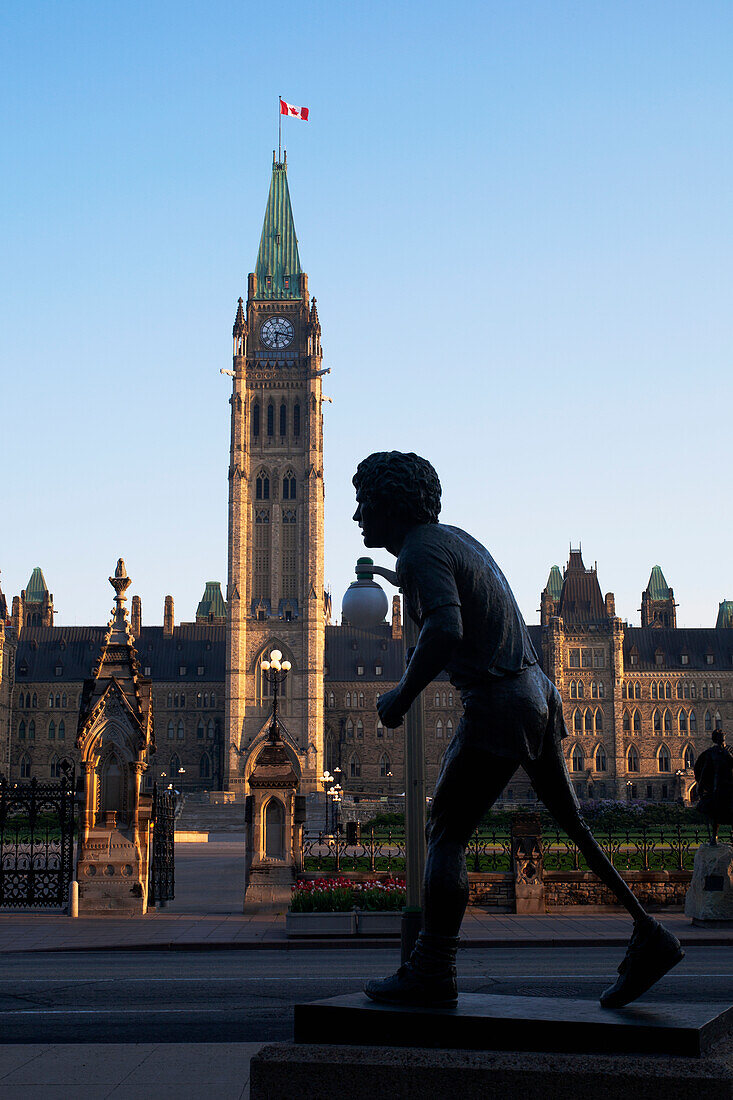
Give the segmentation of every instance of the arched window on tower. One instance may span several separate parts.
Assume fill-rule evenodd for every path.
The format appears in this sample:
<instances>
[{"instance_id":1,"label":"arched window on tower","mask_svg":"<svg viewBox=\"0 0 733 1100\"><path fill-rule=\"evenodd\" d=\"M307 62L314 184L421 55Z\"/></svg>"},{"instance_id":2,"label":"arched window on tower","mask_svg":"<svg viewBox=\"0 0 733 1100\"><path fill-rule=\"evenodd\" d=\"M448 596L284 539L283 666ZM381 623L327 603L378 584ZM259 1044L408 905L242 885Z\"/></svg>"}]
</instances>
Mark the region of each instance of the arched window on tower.
<instances>
[{"instance_id":1,"label":"arched window on tower","mask_svg":"<svg viewBox=\"0 0 733 1100\"><path fill-rule=\"evenodd\" d=\"M215 732L215 727L213 719L210 719L208 723L207 730L207 738L213 741Z\"/></svg>"},{"instance_id":2,"label":"arched window on tower","mask_svg":"<svg viewBox=\"0 0 733 1100\"><path fill-rule=\"evenodd\" d=\"M19 696L19 709L24 709L24 693L21 692Z\"/></svg>"},{"instance_id":3,"label":"arched window on tower","mask_svg":"<svg viewBox=\"0 0 733 1100\"><path fill-rule=\"evenodd\" d=\"M448 719L446 723L446 739L451 739L453 735L453 725L452 720Z\"/></svg>"},{"instance_id":4,"label":"arched window on tower","mask_svg":"<svg viewBox=\"0 0 733 1100\"><path fill-rule=\"evenodd\" d=\"M684 755L683 760L685 769L693 769L695 762L695 754L691 745L687 745L684 751Z\"/></svg>"},{"instance_id":5,"label":"arched window on tower","mask_svg":"<svg viewBox=\"0 0 733 1100\"><path fill-rule=\"evenodd\" d=\"M380 778L386 778L390 777L391 771L391 761L389 755L385 753L380 757L379 766L379 772Z\"/></svg>"},{"instance_id":6,"label":"arched window on tower","mask_svg":"<svg viewBox=\"0 0 733 1100\"><path fill-rule=\"evenodd\" d=\"M281 436L285 436L287 431L287 407L284 401L280 404L279 415L279 430Z\"/></svg>"},{"instance_id":7,"label":"arched window on tower","mask_svg":"<svg viewBox=\"0 0 733 1100\"><path fill-rule=\"evenodd\" d=\"M662 727L661 716L659 710L655 708L652 718L653 720L653 730L656 732L661 732Z\"/></svg>"},{"instance_id":8,"label":"arched window on tower","mask_svg":"<svg viewBox=\"0 0 733 1100\"><path fill-rule=\"evenodd\" d=\"M630 732L631 726L630 715L627 709L624 709L622 717L622 727L624 732Z\"/></svg>"},{"instance_id":9,"label":"arched window on tower","mask_svg":"<svg viewBox=\"0 0 733 1100\"><path fill-rule=\"evenodd\" d=\"M358 718L356 725L356 739L363 739L364 733L364 728L362 719Z\"/></svg>"},{"instance_id":10,"label":"arched window on tower","mask_svg":"<svg viewBox=\"0 0 733 1100\"><path fill-rule=\"evenodd\" d=\"M23 754L20 761L20 775L21 779L27 779L31 778L31 760L29 754Z\"/></svg>"},{"instance_id":11,"label":"arched window on tower","mask_svg":"<svg viewBox=\"0 0 733 1100\"><path fill-rule=\"evenodd\" d=\"M607 768L607 760L605 748L601 743L597 748L595 754L595 770L598 772L606 772Z\"/></svg>"},{"instance_id":12,"label":"arched window on tower","mask_svg":"<svg viewBox=\"0 0 733 1100\"><path fill-rule=\"evenodd\" d=\"M657 755L658 771L661 773L667 773L671 771L671 759L669 749L663 744L659 749Z\"/></svg>"},{"instance_id":13,"label":"arched window on tower","mask_svg":"<svg viewBox=\"0 0 733 1100\"><path fill-rule=\"evenodd\" d=\"M346 708L350 708L351 706L351 692L347 691L345 695L345 704Z\"/></svg>"},{"instance_id":14,"label":"arched window on tower","mask_svg":"<svg viewBox=\"0 0 733 1100\"><path fill-rule=\"evenodd\" d=\"M361 762L358 754L354 753L350 756L349 765L349 774L351 778L361 778Z\"/></svg>"},{"instance_id":15,"label":"arched window on tower","mask_svg":"<svg viewBox=\"0 0 733 1100\"><path fill-rule=\"evenodd\" d=\"M179 719L177 729L177 740L183 740L185 735L184 730L184 724L182 719Z\"/></svg>"},{"instance_id":16,"label":"arched window on tower","mask_svg":"<svg viewBox=\"0 0 733 1100\"><path fill-rule=\"evenodd\" d=\"M55 723L52 718L49 723L48 730L48 740L55 740L56 732L56 728Z\"/></svg>"},{"instance_id":17,"label":"arched window on tower","mask_svg":"<svg viewBox=\"0 0 733 1100\"><path fill-rule=\"evenodd\" d=\"M679 731L681 735L687 733L688 727L688 718L686 710L684 708L680 710L678 717L678 725Z\"/></svg>"},{"instance_id":18,"label":"arched window on tower","mask_svg":"<svg viewBox=\"0 0 733 1100\"><path fill-rule=\"evenodd\" d=\"M252 409L252 428L253 436L258 437L260 434L260 406L259 402L254 402Z\"/></svg>"},{"instance_id":19,"label":"arched window on tower","mask_svg":"<svg viewBox=\"0 0 733 1100\"><path fill-rule=\"evenodd\" d=\"M572 680L570 682L570 698L573 699L577 698L577 686L576 681Z\"/></svg>"},{"instance_id":20,"label":"arched window on tower","mask_svg":"<svg viewBox=\"0 0 733 1100\"><path fill-rule=\"evenodd\" d=\"M436 739L443 739L444 729L442 720L438 719L436 723Z\"/></svg>"},{"instance_id":21,"label":"arched window on tower","mask_svg":"<svg viewBox=\"0 0 733 1100\"><path fill-rule=\"evenodd\" d=\"M269 478L263 471L256 477L256 500L268 500L270 497L270 483Z\"/></svg>"},{"instance_id":22,"label":"arched window on tower","mask_svg":"<svg viewBox=\"0 0 733 1100\"><path fill-rule=\"evenodd\" d=\"M197 729L197 739L203 740L205 737L205 726L203 720L200 718L198 722Z\"/></svg>"},{"instance_id":23,"label":"arched window on tower","mask_svg":"<svg viewBox=\"0 0 733 1100\"><path fill-rule=\"evenodd\" d=\"M697 723L696 712L691 709L689 717L689 726L691 735L697 733Z\"/></svg>"},{"instance_id":24,"label":"arched window on tower","mask_svg":"<svg viewBox=\"0 0 733 1100\"><path fill-rule=\"evenodd\" d=\"M585 764L583 751L580 745L575 744L572 751L571 758L571 770L576 772L584 770Z\"/></svg>"},{"instance_id":25,"label":"arched window on tower","mask_svg":"<svg viewBox=\"0 0 733 1100\"><path fill-rule=\"evenodd\" d=\"M582 732L583 725L582 722L582 712L577 709L573 713L573 727L574 731L578 732Z\"/></svg>"},{"instance_id":26,"label":"arched window on tower","mask_svg":"<svg viewBox=\"0 0 733 1100\"><path fill-rule=\"evenodd\" d=\"M586 732L593 732L593 713L591 709L587 709L584 714L584 724Z\"/></svg>"},{"instance_id":27,"label":"arched window on tower","mask_svg":"<svg viewBox=\"0 0 733 1100\"><path fill-rule=\"evenodd\" d=\"M21 720L18 727L18 740L26 740L26 725L24 720Z\"/></svg>"},{"instance_id":28,"label":"arched window on tower","mask_svg":"<svg viewBox=\"0 0 733 1100\"><path fill-rule=\"evenodd\" d=\"M299 402L296 402L293 409L293 434L296 438L300 436L301 432L301 407Z\"/></svg>"},{"instance_id":29,"label":"arched window on tower","mask_svg":"<svg viewBox=\"0 0 733 1100\"><path fill-rule=\"evenodd\" d=\"M209 779L211 775L211 763L210 758L207 752L204 752L201 756L199 762L199 779Z\"/></svg>"},{"instance_id":30,"label":"arched window on tower","mask_svg":"<svg viewBox=\"0 0 733 1100\"><path fill-rule=\"evenodd\" d=\"M282 496L283 500L296 500L296 479L292 471L290 470L286 472L283 478L282 489Z\"/></svg>"},{"instance_id":31,"label":"arched window on tower","mask_svg":"<svg viewBox=\"0 0 733 1100\"><path fill-rule=\"evenodd\" d=\"M663 717L663 721L664 731L667 733L671 732L672 728L672 724L671 715L669 709L665 709Z\"/></svg>"},{"instance_id":32,"label":"arched window on tower","mask_svg":"<svg viewBox=\"0 0 733 1100\"><path fill-rule=\"evenodd\" d=\"M345 727L345 735L347 740L353 740L354 732L354 725L353 721L350 717L346 722Z\"/></svg>"},{"instance_id":33,"label":"arched window on tower","mask_svg":"<svg viewBox=\"0 0 733 1100\"><path fill-rule=\"evenodd\" d=\"M267 437L274 437L274 405L269 402L267 409Z\"/></svg>"},{"instance_id":34,"label":"arched window on tower","mask_svg":"<svg viewBox=\"0 0 733 1100\"><path fill-rule=\"evenodd\" d=\"M711 732L713 728L712 716L709 710L706 710L704 716L704 726L705 732Z\"/></svg>"},{"instance_id":35,"label":"arched window on tower","mask_svg":"<svg viewBox=\"0 0 733 1100\"><path fill-rule=\"evenodd\" d=\"M36 727L35 726L35 721L31 720L29 724L28 731L28 740L35 740Z\"/></svg>"},{"instance_id":36,"label":"arched window on tower","mask_svg":"<svg viewBox=\"0 0 733 1100\"><path fill-rule=\"evenodd\" d=\"M434 705L437 707L441 706L440 705L440 692L436 691L434 697Z\"/></svg>"},{"instance_id":37,"label":"arched window on tower","mask_svg":"<svg viewBox=\"0 0 733 1100\"><path fill-rule=\"evenodd\" d=\"M50 760L50 779L57 779L61 778L60 763L59 758L55 753Z\"/></svg>"},{"instance_id":38,"label":"arched window on tower","mask_svg":"<svg viewBox=\"0 0 733 1100\"><path fill-rule=\"evenodd\" d=\"M173 720L169 720L167 727L167 739L174 740L175 736L175 729Z\"/></svg>"},{"instance_id":39,"label":"arched window on tower","mask_svg":"<svg viewBox=\"0 0 733 1100\"><path fill-rule=\"evenodd\" d=\"M630 745L627 751L627 771L631 773L638 773L640 769L639 756L636 746Z\"/></svg>"},{"instance_id":40,"label":"arched window on tower","mask_svg":"<svg viewBox=\"0 0 733 1100\"><path fill-rule=\"evenodd\" d=\"M601 708L598 708L595 713L595 730L599 733L603 732L604 723L603 718L603 712Z\"/></svg>"}]
</instances>

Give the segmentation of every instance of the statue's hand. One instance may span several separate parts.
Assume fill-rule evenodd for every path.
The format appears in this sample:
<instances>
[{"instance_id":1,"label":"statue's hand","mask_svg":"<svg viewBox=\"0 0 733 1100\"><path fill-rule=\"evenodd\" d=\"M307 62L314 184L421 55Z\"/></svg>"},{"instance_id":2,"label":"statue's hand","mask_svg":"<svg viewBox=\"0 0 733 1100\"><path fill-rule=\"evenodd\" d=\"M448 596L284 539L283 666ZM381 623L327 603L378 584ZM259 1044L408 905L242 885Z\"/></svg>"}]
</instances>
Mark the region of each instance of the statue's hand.
<instances>
[{"instance_id":1,"label":"statue's hand","mask_svg":"<svg viewBox=\"0 0 733 1100\"><path fill-rule=\"evenodd\" d=\"M383 725L388 728L395 728L402 724L405 713L407 709L401 696L399 688L395 688L381 695L377 701L377 708L380 719Z\"/></svg>"}]
</instances>

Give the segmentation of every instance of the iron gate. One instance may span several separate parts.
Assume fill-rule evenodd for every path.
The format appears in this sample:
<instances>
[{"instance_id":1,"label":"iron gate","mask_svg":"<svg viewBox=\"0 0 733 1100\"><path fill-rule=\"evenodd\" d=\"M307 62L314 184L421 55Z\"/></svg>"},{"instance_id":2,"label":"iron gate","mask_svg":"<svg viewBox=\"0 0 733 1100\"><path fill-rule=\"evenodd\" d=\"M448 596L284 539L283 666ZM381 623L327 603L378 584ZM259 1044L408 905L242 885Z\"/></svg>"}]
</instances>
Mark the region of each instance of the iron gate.
<instances>
[{"instance_id":1,"label":"iron gate","mask_svg":"<svg viewBox=\"0 0 733 1100\"><path fill-rule=\"evenodd\" d=\"M68 763L60 783L39 783L35 777L28 783L10 785L4 775L0 774L0 908L66 908L73 872L73 852L75 821L74 768Z\"/></svg>"},{"instance_id":2,"label":"iron gate","mask_svg":"<svg viewBox=\"0 0 733 1100\"><path fill-rule=\"evenodd\" d=\"M153 824L152 837L152 846L150 862L148 905L154 907L175 897L174 846L176 795L172 789L159 790L156 783L153 792L152 820Z\"/></svg>"}]
</instances>

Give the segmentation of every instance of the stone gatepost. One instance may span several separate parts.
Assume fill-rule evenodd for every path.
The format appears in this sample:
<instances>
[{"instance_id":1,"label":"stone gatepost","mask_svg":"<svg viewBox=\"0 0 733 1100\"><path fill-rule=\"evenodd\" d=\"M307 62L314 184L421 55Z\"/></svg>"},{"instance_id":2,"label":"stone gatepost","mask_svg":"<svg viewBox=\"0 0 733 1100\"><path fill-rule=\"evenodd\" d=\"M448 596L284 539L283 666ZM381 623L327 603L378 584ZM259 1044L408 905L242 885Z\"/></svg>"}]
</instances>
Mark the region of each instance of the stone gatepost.
<instances>
[{"instance_id":1,"label":"stone gatepost","mask_svg":"<svg viewBox=\"0 0 733 1100\"><path fill-rule=\"evenodd\" d=\"M247 797L245 815L247 833L244 911L264 907L280 909L287 908L298 869L302 870L302 837L305 818L305 797L297 794L299 780L288 752L279 735L277 723L272 723L268 738L258 756L249 780L250 793Z\"/></svg>"},{"instance_id":2,"label":"stone gatepost","mask_svg":"<svg viewBox=\"0 0 733 1100\"><path fill-rule=\"evenodd\" d=\"M512 816L511 833L512 865L514 877L515 895L515 913L520 914L530 914L545 913L546 909L540 817L538 813L517 813Z\"/></svg>"},{"instance_id":3,"label":"stone gatepost","mask_svg":"<svg viewBox=\"0 0 733 1100\"><path fill-rule=\"evenodd\" d=\"M130 582L121 558L111 581L116 593L116 607L106 633L93 676L84 683L77 739L85 785L77 872L80 914L143 915L147 909L149 824L151 800L139 792L149 750L153 750L152 681L141 676L132 630L127 618L124 593Z\"/></svg>"}]
</instances>

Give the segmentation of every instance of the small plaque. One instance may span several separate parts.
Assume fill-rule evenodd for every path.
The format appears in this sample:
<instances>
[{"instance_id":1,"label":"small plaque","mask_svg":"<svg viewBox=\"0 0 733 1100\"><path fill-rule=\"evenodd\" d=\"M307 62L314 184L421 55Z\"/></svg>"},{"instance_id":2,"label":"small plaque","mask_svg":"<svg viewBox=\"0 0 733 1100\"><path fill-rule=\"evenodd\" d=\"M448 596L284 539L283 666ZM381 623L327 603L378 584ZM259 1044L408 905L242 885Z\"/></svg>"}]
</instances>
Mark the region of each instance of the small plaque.
<instances>
[{"instance_id":1,"label":"small plaque","mask_svg":"<svg viewBox=\"0 0 733 1100\"><path fill-rule=\"evenodd\" d=\"M723 875L711 874L705 877L704 886L704 891L717 892L722 892L724 889L724 885L725 881Z\"/></svg>"}]
</instances>

